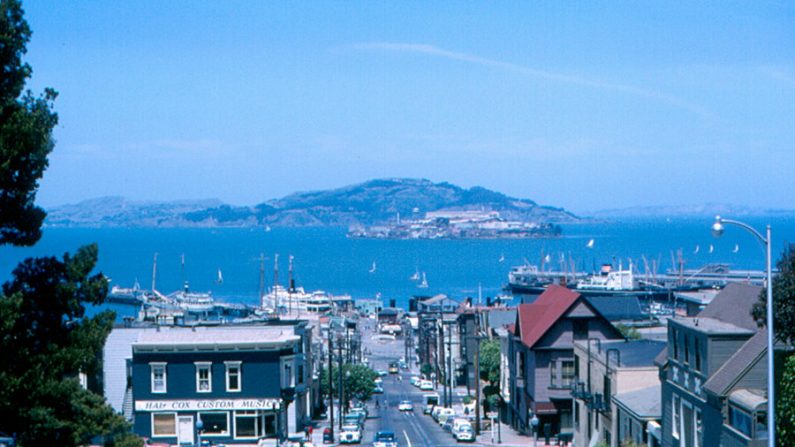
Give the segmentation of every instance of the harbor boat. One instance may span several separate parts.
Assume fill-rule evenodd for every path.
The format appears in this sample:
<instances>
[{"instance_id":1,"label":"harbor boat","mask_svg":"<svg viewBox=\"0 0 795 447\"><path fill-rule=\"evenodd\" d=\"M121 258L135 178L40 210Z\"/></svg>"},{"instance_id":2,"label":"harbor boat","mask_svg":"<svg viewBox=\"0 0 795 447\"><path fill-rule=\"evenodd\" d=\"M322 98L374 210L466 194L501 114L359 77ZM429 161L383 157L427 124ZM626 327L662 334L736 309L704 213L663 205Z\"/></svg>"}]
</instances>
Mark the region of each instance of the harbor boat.
<instances>
[{"instance_id":1,"label":"harbor boat","mask_svg":"<svg viewBox=\"0 0 795 447\"><path fill-rule=\"evenodd\" d=\"M409 278L412 281L419 281L420 279L420 273L418 269L416 269L414 274Z\"/></svg>"},{"instance_id":2,"label":"harbor boat","mask_svg":"<svg viewBox=\"0 0 795 447\"><path fill-rule=\"evenodd\" d=\"M346 295L336 296L321 290L309 292L305 291L303 287L295 287L286 288L277 284L267 294L263 296L263 301L265 308L272 309L278 309L278 313L291 313L325 314L331 311L337 303L347 302L352 300L350 296Z\"/></svg>"},{"instance_id":3,"label":"harbor boat","mask_svg":"<svg viewBox=\"0 0 795 447\"><path fill-rule=\"evenodd\" d=\"M428 288L428 284L425 272L422 272L422 279L418 285L416 286L419 288Z\"/></svg>"},{"instance_id":4,"label":"harbor boat","mask_svg":"<svg viewBox=\"0 0 795 447\"><path fill-rule=\"evenodd\" d=\"M174 305L187 312L196 313L209 312L213 311L216 306L215 302L210 292L194 292L190 291L188 281L185 281L183 290L172 293L166 296Z\"/></svg>"}]
</instances>

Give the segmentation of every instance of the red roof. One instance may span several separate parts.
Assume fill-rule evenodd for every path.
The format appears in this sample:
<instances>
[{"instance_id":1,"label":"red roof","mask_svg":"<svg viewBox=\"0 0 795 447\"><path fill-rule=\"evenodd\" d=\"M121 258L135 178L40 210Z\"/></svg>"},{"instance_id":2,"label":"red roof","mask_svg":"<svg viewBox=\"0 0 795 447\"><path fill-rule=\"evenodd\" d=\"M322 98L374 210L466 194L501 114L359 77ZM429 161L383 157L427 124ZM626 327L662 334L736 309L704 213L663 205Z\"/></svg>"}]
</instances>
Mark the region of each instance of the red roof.
<instances>
[{"instance_id":1,"label":"red roof","mask_svg":"<svg viewBox=\"0 0 795 447\"><path fill-rule=\"evenodd\" d=\"M522 304L518 306L517 318L518 324L514 332L516 336L521 336L522 343L531 348L540 340L543 336L568 310L577 300L581 295L565 287L551 284L532 304Z\"/></svg>"}]
</instances>

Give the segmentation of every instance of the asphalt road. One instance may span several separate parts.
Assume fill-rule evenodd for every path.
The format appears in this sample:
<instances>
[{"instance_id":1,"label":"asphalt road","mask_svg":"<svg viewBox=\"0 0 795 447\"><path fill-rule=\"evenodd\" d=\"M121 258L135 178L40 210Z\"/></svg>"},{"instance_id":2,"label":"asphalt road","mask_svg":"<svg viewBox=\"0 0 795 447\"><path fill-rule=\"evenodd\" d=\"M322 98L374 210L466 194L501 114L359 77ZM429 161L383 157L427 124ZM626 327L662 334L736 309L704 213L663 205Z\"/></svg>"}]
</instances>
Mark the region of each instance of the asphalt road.
<instances>
[{"instance_id":1,"label":"asphalt road","mask_svg":"<svg viewBox=\"0 0 795 447\"><path fill-rule=\"evenodd\" d=\"M412 372L401 370L400 375L403 380L398 380L398 375L391 374L383 378L384 394L372 396L379 401L379 408L375 407L374 400L369 403L370 416L366 422L362 445L371 445L376 432L380 430L390 430L395 432L399 447L442 447L463 445L457 443L450 433L446 432L429 416L422 413L423 399L424 393L409 383ZM374 340L372 330L364 330L363 346L372 353L368 356L371 368L387 370L389 362L396 361L404 356L404 342L401 337L393 341ZM414 412L399 412L398 405L401 400L411 400L414 405ZM461 397L455 396L453 400L457 401Z\"/></svg>"}]
</instances>

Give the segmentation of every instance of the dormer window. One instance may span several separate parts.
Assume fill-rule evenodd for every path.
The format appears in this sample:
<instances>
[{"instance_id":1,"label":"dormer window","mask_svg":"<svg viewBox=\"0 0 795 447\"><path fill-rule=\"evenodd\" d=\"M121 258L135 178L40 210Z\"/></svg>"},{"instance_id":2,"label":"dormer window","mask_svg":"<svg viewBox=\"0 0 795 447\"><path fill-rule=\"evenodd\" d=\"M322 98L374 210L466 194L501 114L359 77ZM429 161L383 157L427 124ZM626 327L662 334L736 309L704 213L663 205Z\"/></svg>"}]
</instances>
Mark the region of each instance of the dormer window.
<instances>
[{"instance_id":1,"label":"dormer window","mask_svg":"<svg viewBox=\"0 0 795 447\"><path fill-rule=\"evenodd\" d=\"M212 364L209 362L195 362L196 370L196 391L200 393L208 393L212 391L212 377L211 368Z\"/></svg>"}]
</instances>

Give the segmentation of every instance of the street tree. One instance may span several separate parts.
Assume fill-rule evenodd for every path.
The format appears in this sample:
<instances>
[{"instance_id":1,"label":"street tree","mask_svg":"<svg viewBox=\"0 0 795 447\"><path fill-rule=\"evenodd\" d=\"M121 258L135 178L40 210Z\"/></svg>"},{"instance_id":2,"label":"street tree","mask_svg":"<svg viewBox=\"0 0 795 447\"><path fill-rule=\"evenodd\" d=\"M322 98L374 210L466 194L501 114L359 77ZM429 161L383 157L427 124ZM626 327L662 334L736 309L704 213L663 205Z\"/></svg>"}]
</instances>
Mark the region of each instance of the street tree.
<instances>
[{"instance_id":1,"label":"street tree","mask_svg":"<svg viewBox=\"0 0 795 447\"><path fill-rule=\"evenodd\" d=\"M47 257L24 260L13 272L11 280L3 285L0 297L0 350L4 359L0 364L0 431L17 434L20 447L85 445L100 439L106 446L129 447L142 445L142 441L130 433L129 424L109 406L101 396L81 386L78 376L97 377L100 369L100 353L116 316L111 312L103 312L91 318L85 315L85 303L102 304L107 292L107 282L101 274L93 273L99 250L93 245L79 249L74 255L65 254L61 259ZM39 97L24 89L32 68L22 60L32 35L19 0L0 0L0 169L0 245L31 246L40 239L45 212L34 204L39 182L48 164L48 157L54 146L52 132L59 119L52 106L58 93L48 88Z\"/></svg>"},{"instance_id":2,"label":"street tree","mask_svg":"<svg viewBox=\"0 0 795 447\"><path fill-rule=\"evenodd\" d=\"M790 245L782 254L777 263L778 274L773 281L773 309L775 333L777 338L791 345L795 342L795 245ZM759 301L753 307L752 314L760 328L766 325L766 304L767 300L766 289L760 293Z\"/></svg>"},{"instance_id":3,"label":"street tree","mask_svg":"<svg viewBox=\"0 0 795 447\"><path fill-rule=\"evenodd\" d=\"M479 358L481 379L489 382L493 386L498 387L500 380L500 346L498 340L482 340L480 344L480 353Z\"/></svg>"},{"instance_id":4,"label":"street tree","mask_svg":"<svg viewBox=\"0 0 795 447\"><path fill-rule=\"evenodd\" d=\"M344 394L347 402L353 399L364 401L368 401L372 396L375 385L375 379L379 377L377 372L370 368L362 364L343 364L342 369ZM331 371L331 391L335 397L340 397L339 386L339 366L333 365ZM321 376L321 393L327 397L329 394L329 371L327 367Z\"/></svg>"}]
</instances>

